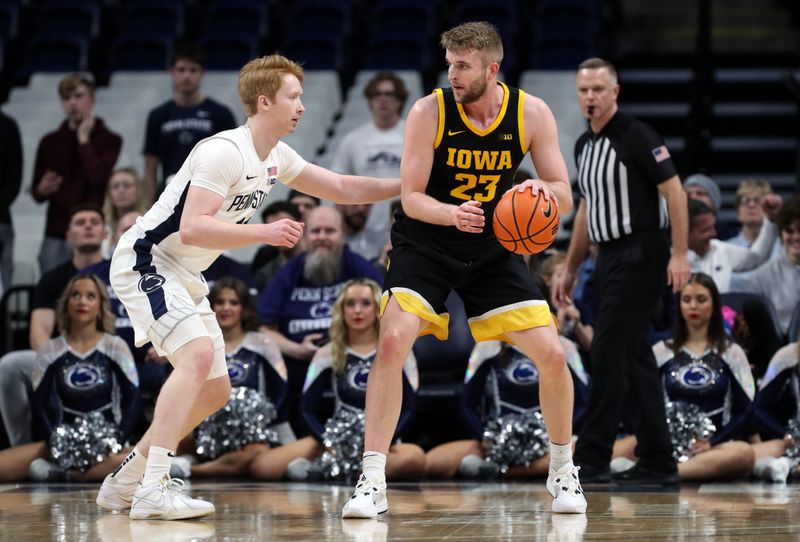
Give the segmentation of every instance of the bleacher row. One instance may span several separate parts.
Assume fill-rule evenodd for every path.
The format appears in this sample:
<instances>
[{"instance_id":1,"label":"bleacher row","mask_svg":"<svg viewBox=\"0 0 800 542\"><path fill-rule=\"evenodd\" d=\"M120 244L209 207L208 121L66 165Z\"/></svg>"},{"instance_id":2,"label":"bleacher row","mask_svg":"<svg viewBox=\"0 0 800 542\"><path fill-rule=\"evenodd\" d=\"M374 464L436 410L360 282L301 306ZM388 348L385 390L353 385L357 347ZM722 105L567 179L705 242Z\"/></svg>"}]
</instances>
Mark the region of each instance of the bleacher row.
<instances>
[{"instance_id":1,"label":"bleacher row","mask_svg":"<svg viewBox=\"0 0 800 542\"><path fill-rule=\"evenodd\" d=\"M441 63L433 47L442 28L470 20L489 20L496 24L509 49L506 68L561 68L591 54L600 27L601 3L594 0L539 0L535 2L478 0L453 2L422 0L295 0L288 2L261 0L218 0L210 2L179 0L46 0L40 1L0 0L0 44L22 39L19 49L24 59L16 76L23 79L38 71L70 71L105 68L109 73L122 70L155 70L165 68L175 41L188 37L206 46L209 70L233 70L265 48L276 48L295 58L304 58L308 69L346 70L352 62L367 70L385 67L426 71Z\"/></svg>"}]
</instances>

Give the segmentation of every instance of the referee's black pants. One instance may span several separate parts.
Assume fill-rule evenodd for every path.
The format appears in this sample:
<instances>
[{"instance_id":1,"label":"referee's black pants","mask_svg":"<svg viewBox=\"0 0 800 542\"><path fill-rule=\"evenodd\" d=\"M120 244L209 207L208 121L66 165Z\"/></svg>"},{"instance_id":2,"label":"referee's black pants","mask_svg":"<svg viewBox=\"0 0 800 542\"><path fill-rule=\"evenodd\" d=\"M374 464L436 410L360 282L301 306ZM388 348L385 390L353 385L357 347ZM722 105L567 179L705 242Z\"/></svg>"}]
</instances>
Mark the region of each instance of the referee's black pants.
<instances>
[{"instance_id":1,"label":"referee's black pants","mask_svg":"<svg viewBox=\"0 0 800 542\"><path fill-rule=\"evenodd\" d=\"M632 409L630 413L638 443L636 453L642 466L659 471L675 471L675 464L671 456L671 444L666 421L663 393L654 354L646 339L647 328L666 282L669 248L666 231L636 233L622 239L600 244L594 277L601 297L591 351L591 392L584 422L576 446L574 463L604 470L609 464L622 413L623 402Z\"/></svg>"}]
</instances>

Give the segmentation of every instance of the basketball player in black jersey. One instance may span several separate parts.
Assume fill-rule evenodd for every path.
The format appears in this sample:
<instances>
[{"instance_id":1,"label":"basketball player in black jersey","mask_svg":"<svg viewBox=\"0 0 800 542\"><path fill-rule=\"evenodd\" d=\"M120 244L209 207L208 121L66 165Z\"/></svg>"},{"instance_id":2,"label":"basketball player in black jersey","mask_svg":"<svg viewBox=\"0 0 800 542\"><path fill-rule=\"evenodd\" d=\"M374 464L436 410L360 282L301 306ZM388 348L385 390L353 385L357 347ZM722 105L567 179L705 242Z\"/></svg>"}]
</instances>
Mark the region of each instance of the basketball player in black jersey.
<instances>
[{"instance_id":1,"label":"basketball player in black jersey","mask_svg":"<svg viewBox=\"0 0 800 542\"><path fill-rule=\"evenodd\" d=\"M386 456L402 406L402 364L418 335L430 333L443 340L448 334L448 317L443 301L453 289L464 301L472 333L477 341L498 339L514 343L537 364L541 381L540 401L551 442L551 464L547 487L554 499L553 512L585 513L586 504L571 457L573 391L571 378L548 305L530 277L521 257L504 250L493 235L491 216L498 201L512 186L513 176L526 152L530 152L540 179L529 179L514 189L540 192L566 214L573 204L566 166L559 148L556 123L546 103L496 80L504 50L497 29L485 22L464 23L442 34L451 88L438 90L416 102L407 118L401 167L403 209L392 228L392 246L381 306L381 329L377 355L367 385L365 450L362 475L354 493L343 508L343 518L372 518L388 510L384 470Z\"/></svg>"}]
</instances>

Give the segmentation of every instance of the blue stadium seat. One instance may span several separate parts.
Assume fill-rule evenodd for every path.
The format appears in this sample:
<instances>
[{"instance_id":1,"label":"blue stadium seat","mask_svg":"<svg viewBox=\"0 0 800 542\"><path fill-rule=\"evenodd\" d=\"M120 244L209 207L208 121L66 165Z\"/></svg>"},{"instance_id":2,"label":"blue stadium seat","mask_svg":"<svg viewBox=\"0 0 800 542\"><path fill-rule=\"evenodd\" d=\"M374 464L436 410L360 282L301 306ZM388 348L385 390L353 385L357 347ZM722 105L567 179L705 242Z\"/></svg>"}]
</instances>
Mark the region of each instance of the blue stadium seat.
<instances>
[{"instance_id":1,"label":"blue stadium seat","mask_svg":"<svg viewBox=\"0 0 800 542\"><path fill-rule=\"evenodd\" d=\"M160 70L168 69L172 53L172 41L166 37L124 36L115 42L112 48L110 67L112 71L137 71Z\"/></svg>"},{"instance_id":2,"label":"blue stadium seat","mask_svg":"<svg viewBox=\"0 0 800 542\"><path fill-rule=\"evenodd\" d=\"M431 48L426 38L421 36L407 35L390 35L386 36L376 35L370 40L367 59L365 68L377 70L383 69L428 71L431 66Z\"/></svg>"},{"instance_id":3,"label":"blue stadium seat","mask_svg":"<svg viewBox=\"0 0 800 542\"><path fill-rule=\"evenodd\" d=\"M798 304L793 312L789 327L788 334L788 342L796 342L800 336L800 302Z\"/></svg>"},{"instance_id":4,"label":"blue stadium seat","mask_svg":"<svg viewBox=\"0 0 800 542\"><path fill-rule=\"evenodd\" d=\"M214 33L202 38L200 42L204 52L204 61L206 70L238 70L247 62L258 56L258 37L240 34L232 34L218 35Z\"/></svg>"},{"instance_id":5,"label":"blue stadium seat","mask_svg":"<svg viewBox=\"0 0 800 542\"><path fill-rule=\"evenodd\" d=\"M77 36L92 39L98 36L100 25L100 11L97 7L87 4L53 3L42 8L38 18L37 33L41 35L54 36Z\"/></svg>"},{"instance_id":6,"label":"blue stadium seat","mask_svg":"<svg viewBox=\"0 0 800 542\"><path fill-rule=\"evenodd\" d=\"M461 0L455 8L454 19L455 24L473 21L486 21L492 23L497 29L503 39L507 49L512 46L517 34L518 9L515 2L498 2L494 0Z\"/></svg>"},{"instance_id":7,"label":"blue stadium seat","mask_svg":"<svg viewBox=\"0 0 800 542\"><path fill-rule=\"evenodd\" d=\"M342 70L344 66L344 56L342 38L335 36L297 36L293 35L283 43L283 51L286 56L299 63L306 69L315 70Z\"/></svg>"},{"instance_id":8,"label":"blue stadium seat","mask_svg":"<svg viewBox=\"0 0 800 542\"><path fill-rule=\"evenodd\" d=\"M588 36L565 36L544 38L538 35L534 40L530 68L546 70L575 70L580 62L595 55L593 40Z\"/></svg>"},{"instance_id":9,"label":"blue stadium seat","mask_svg":"<svg viewBox=\"0 0 800 542\"><path fill-rule=\"evenodd\" d=\"M184 31L184 7L181 3L149 0L141 1L129 4L123 9L122 30L122 36L165 37L173 39L182 35Z\"/></svg>"},{"instance_id":10,"label":"blue stadium seat","mask_svg":"<svg viewBox=\"0 0 800 542\"><path fill-rule=\"evenodd\" d=\"M350 35L352 23L352 10L349 2L331 2L327 0L297 0L292 2L289 15L290 27L289 31L293 36L309 38L311 37L346 38Z\"/></svg>"},{"instance_id":11,"label":"blue stadium seat","mask_svg":"<svg viewBox=\"0 0 800 542\"><path fill-rule=\"evenodd\" d=\"M269 4L264 2L255 2L251 0L230 0L214 4L208 9L206 17L206 35L214 33L224 35L238 34L249 37L254 37L260 40L267 36L269 24Z\"/></svg>"},{"instance_id":12,"label":"blue stadium seat","mask_svg":"<svg viewBox=\"0 0 800 542\"><path fill-rule=\"evenodd\" d=\"M397 2L390 2L384 1L376 5L373 11L372 19L374 26L372 30L374 36L407 36L412 35L430 39L436 32L436 13L435 4L431 2L417 2L413 1Z\"/></svg>"},{"instance_id":13,"label":"blue stadium seat","mask_svg":"<svg viewBox=\"0 0 800 542\"><path fill-rule=\"evenodd\" d=\"M39 36L30 40L27 46L26 59L21 74L24 79L34 72L60 72L85 71L88 66L88 44L85 38L73 36L65 36L55 37Z\"/></svg>"},{"instance_id":14,"label":"blue stadium seat","mask_svg":"<svg viewBox=\"0 0 800 542\"><path fill-rule=\"evenodd\" d=\"M0 4L0 39L10 41L16 38L18 32L19 20L19 7L13 4Z\"/></svg>"}]
</instances>

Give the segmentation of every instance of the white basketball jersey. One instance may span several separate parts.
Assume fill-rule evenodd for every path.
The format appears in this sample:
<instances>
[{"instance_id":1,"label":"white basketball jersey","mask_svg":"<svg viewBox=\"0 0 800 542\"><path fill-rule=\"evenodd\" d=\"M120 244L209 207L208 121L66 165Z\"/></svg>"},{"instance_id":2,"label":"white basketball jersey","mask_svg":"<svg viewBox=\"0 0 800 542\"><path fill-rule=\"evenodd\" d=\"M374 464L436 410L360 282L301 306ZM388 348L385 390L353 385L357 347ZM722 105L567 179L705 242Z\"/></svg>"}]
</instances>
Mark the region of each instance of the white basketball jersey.
<instances>
[{"instance_id":1,"label":"white basketball jersey","mask_svg":"<svg viewBox=\"0 0 800 542\"><path fill-rule=\"evenodd\" d=\"M290 184L308 163L284 142L279 142L263 162L258 158L249 127L244 125L237 128L218 133L197 143L178 172L154 205L124 236L120 243L132 245L139 258L147 259L154 255L170 260L193 273L200 273L209 267L223 251L182 244L178 231L189 186L196 186L218 193L225 200L214 217L228 223L246 224L251 219L266 198L276 181Z\"/></svg>"}]
</instances>

